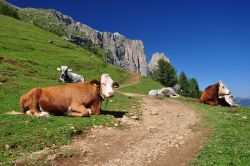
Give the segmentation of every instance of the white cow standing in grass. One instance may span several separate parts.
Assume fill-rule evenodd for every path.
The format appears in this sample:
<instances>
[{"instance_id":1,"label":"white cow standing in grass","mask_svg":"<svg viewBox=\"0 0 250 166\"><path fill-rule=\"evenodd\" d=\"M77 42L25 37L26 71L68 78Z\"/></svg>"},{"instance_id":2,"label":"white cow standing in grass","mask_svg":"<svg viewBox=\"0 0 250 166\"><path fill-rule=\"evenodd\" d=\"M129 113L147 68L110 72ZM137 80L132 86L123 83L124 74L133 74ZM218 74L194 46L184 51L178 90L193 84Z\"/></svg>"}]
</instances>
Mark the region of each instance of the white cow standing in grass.
<instances>
[{"instance_id":1,"label":"white cow standing in grass","mask_svg":"<svg viewBox=\"0 0 250 166\"><path fill-rule=\"evenodd\" d=\"M83 82L84 82L84 78L83 76L70 72L73 70L71 69L67 66L60 66L62 67L56 69L59 71L61 71L61 75L59 79L61 81L64 83L66 82L68 83Z\"/></svg>"}]
</instances>

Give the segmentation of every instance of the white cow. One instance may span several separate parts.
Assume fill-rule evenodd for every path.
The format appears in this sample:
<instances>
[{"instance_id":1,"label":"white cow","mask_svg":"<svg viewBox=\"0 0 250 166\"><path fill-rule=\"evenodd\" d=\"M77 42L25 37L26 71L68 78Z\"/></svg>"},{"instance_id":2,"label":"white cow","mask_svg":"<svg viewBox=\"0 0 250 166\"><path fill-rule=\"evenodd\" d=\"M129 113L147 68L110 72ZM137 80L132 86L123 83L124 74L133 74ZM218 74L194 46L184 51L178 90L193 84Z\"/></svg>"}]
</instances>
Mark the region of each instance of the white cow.
<instances>
[{"instance_id":1,"label":"white cow","mask_svg":"<svg viewBox=\"0 0 250 166\"><path fill-rule=\"evenodd\" d=\"M80 82L84 82L84 78L83 76L70 72L73 70L71 69L67 66L60 66L62 67L56 69L59 71L61 71L61 75L59 79L61 81L64 83L67 82L67 83Z\"/></svg>"},{"instance_id":2,"label":"white cow","mask_svg":"<svg viewBox=\"0 0 250 166\"><path fill-rule=\"evenodd\" d=\"M174 97L174 98L179 96L174 90L172 87L165 87L167 88L162 88L158 93L159 96L163 96Z\"/></svg>"},{"instance_id":3,"label":"white cow","mask_svg":"<svg viewBox=\"0 0 250 166\"><path fill-rule=\"evenodd\" d=\"M162 89L157 89L155 90L150 90L148 93L149 96L157 96L159 91Z\"/></svg>"},{"instance_id":4,"label":"white cow","mask_svg":"<svg viewBox=\"0 0 250 166\"><path fill-rule=\"evenodd\" d=\"M177 84L173 87L166 87L161 89L151 90L149 91L148 95L151 96L164 96L172 97L176 97L180 96L176 93L180 91L181 91L180 86L181 85Z\"/></svg>"}]
</instances>

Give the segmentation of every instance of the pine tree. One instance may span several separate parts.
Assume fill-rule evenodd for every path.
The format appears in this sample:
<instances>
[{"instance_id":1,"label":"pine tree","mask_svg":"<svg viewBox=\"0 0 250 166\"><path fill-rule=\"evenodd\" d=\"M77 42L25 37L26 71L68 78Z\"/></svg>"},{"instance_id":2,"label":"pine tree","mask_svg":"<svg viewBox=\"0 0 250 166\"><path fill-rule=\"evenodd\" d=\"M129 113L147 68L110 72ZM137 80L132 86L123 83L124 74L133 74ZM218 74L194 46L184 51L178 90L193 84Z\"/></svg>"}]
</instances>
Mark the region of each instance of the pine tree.
<instances>
[{"instance_id":1,"label":"pine tree","mask_svg":"<svg viewBox=\"0 0 250 166\"><path fill-rule=\"evenodd\" d=\"M189 97L198 98L200 94L199 86L197 80L195 78L191 78L189 81Z\"/></svg>"},{"instance_id":2,"label":"pine tree","mask_svg":"<svg viewBox=\"0 0 250 166\"><path fill-rule=\"evenodd\" d=\"M181 88L181 92L179 93L183 96L187 96L185 97L189 96L189 82L187 77L185 73L182 71L179 77L179 78L178 82Z\"/></svg>"},{"instance_id":3,"label":"pine tree","mask_svg":"<svg viewBox=\"0 0 250 166\"><path fill-rule=\"evenodd\" d=\"M158 64L154 70L153 68L152 74L152 78L157 81L161 83L163 85L167 87L171 87L175 85L177 82L177 78L176 71L172 65L166 61L162 59L161 58L158 62Z\"/></svg>"}]
</instances>

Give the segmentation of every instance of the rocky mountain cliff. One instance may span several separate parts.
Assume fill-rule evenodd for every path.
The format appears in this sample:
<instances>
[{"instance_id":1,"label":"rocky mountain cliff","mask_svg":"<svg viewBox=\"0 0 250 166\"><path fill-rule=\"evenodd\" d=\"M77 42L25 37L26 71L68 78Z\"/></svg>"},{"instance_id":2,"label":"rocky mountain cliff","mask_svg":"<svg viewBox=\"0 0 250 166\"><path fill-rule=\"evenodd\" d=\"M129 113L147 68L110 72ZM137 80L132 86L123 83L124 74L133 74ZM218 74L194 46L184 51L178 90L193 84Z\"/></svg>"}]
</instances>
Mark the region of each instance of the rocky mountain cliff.
<instances>
[{"instance_id":1,"label":"rocky mountain cliff","mask_svg":"<svg viewBox=\"0 0 250 166\"><path fill-rule=\"evenodd\" d=\"M79 45L83 45L88 39L96 46L105 50L105 52L109 54L111 58L107 61L118 66L125 68L142 75L147 75L147 65L143 42L140 40L131 40L126 38L122 35L118 33L101 32L79 22L74 21L71 17L65 15L53 9L40 9L26 8L22 9L18 8L19 14L22 20L32 23L37 26L50 31L74 43Z\"/></svg>"},{"instance_id":2,"label":"rocky mountain cliff","mask_svg":"<svg viewBox=\"0 0 250 166\"><path fill-rule=\"evenodd\" d=\"M159 53L157 52L153 54L150 62L148 66L149 70L150 71L151 71L156 67L159 60L162 59L170 63L169 57L168 59L164 53Z\"/></svg>"}]
</instances>

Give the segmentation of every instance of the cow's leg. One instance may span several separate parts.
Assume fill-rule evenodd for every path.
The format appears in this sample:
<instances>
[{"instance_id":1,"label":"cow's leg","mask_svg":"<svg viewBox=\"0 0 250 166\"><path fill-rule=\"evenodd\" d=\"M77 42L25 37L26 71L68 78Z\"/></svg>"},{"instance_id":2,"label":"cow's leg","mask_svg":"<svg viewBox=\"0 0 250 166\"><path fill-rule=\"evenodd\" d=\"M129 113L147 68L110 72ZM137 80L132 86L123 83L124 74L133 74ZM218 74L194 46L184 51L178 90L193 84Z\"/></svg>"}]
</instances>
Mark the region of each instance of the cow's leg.
<instances>
[{"instance_id":1,"label":"cow's leg","mask_svg":"<svg viewBox=\"0 0 250 166\"><path fill-rule=\"evenodd\" d=\"M73 104L69 107L69 111L67 113L68 116L83 116L85 117L89 115L89 111L81 104Z\"/></svg>"},{"instance_id":2,"label":"cow's leg","mask_svg":"<svg viewBox=\"0 0 250 166\"><path fill-rule=\"evenodd\" d=\"M39 112L35 109L31 109L27 111L26 110L26 114L30 116L40 117L38 116L40 116L40 112Z\"/></svg>"},{"instance_id":3,"label":"cow's leg","mask_svg":"<svg viewBox=\"0 0 250 166\"><path fill-rule=\"evenodd\" d=\"M96 100L96 102L95 100L91 107L91 110L94 115L99 115L101 112L101 104L100 100Z\"/></svg>"}]
</instances>

